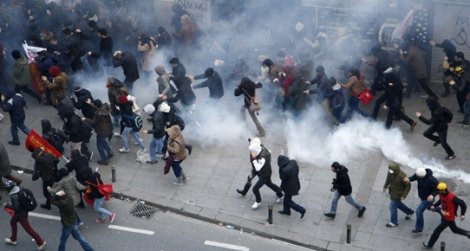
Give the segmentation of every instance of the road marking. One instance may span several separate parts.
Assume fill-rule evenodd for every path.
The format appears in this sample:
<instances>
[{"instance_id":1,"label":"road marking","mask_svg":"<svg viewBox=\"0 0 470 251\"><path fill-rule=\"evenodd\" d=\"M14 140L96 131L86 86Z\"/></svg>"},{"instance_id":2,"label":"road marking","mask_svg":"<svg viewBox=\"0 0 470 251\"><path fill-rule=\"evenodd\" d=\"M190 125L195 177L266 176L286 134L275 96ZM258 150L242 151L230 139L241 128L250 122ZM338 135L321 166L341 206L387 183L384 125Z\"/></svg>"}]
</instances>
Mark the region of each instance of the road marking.
<instances>
[{"instance_id":1,"label":"road marking","mask_svg":"<svg viewBox=\"0 0 470 251\"><path fill-rule=\"evenodd\" d=\"M204 243L205 245L219 247L233 250L244 251L249 251L250 249L246 247L242 246L235 245L224 243L212 241L206 240Z\"/></svg>"},{"instance_id":2,"label":"road marking","mask_svg":"<svg viewBox=\"0 0 470 251\"><path fill-rule=\"evenodd\" d=\"M56 220L60 221L62 219L58 216L56 216L44 214L37 213L31 212L30 211L29 216L30 216L42 218L47 219Z\"/></svg>"},{"instance_id":3,"label":"road marking","mask_svg":"<svg viewBox=\"0 0 470 251\"><path fill-rule=\"evenodd\" d=\"M141 229L134 228L122 226L114 225L108 225L109 230L110 229L113 229L125 231L131 232L144 234L149 235L154 235L154 231L152 231Z\"/></svg>"}]
</instances>

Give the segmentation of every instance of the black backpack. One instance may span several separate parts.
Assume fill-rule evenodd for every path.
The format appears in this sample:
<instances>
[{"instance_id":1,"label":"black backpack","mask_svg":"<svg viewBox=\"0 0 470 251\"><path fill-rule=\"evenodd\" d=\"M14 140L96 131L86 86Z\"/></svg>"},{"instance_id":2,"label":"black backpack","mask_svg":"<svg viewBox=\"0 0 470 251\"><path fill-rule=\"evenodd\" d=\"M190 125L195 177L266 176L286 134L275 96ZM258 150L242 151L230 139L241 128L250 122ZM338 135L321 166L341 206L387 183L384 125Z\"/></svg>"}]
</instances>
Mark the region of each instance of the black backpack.
<instances>
[{"instance_id":1,"label":"black backpack","mask_svg":"<svg viewBox=\"0 0 470 251\"><path fill-rule=\"evenodd\" d=\"M19 197L19 201L22 208L23 209L28 212L33 211L37 206L37 202L32 191L26 188L21 188L19 192L18 193Z\"/></svg>"},{"instance_id":2,"label":"black backpack","mask_svg":"<svg viewBox=\"0 0 470 251\"><path fill-rule=\"evenodd\" d=\"M93 129L92 125L87 122L83 121L81 121L81 124L82 130L81 130L83 138L83 142L88 143L89 143L90 139L92 135Z\"/></svg>"}]
</instances>

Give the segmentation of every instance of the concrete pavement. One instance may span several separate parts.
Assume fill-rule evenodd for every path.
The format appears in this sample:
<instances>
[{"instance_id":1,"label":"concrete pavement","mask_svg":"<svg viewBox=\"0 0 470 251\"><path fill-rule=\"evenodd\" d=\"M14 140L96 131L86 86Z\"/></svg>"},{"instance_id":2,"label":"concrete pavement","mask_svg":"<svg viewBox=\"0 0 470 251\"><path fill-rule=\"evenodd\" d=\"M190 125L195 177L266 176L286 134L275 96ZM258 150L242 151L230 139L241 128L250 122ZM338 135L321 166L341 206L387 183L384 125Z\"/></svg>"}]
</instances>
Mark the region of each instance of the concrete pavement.
<instances>
[{"instance_id":1,"label":"concrete pavement","mask_svg":"<svg viewBox=\"0 0 470 251\"><path fill-rule=\"evenodd\" d=\"M363 218L357 218L357 211L342 199L339 202L337 215L334 221L324 217L323 213L328 211L331 199L330 186L333 174L328 166L299 162L302 190L293 199L307 209L304 219L300 219L298 214L293 211L291 216L284 216L277 213L283 205L275 203L275 194L264 186L261 190L262 206L255 211L250 208L255 199L251 192L245 197L241 197L234 189L242 187L250 170L246 138L233 140L231 144L223 144L190 141L191 136L187 134L188 141L194 145L193 152L182 165L189 179L185 186L176 186L172 184L175 179L173 174L163 175L164 162L160 160L157 164L142 164L136 161L135 146L131 146L131 153L121 154L117 151L121 145L120 138L113 137L112 144L116 154L109 165L98 168L105 180L111 181L111 165L116 167L117 181L113 186L117 196L139 198L162 208L215 223L227 224L244 231L286 241L321 250L422 250L421 242L426 241L441 219L436 213L425 212L425 228L422 234L411 234L415 221L415 217L408 221L404 220L405 215L399 213L399 226L391 229L384 227L389 222L388 197L381 191L385 179L388 161L379 150L367 152L366 157L350 158L350 162L344 164L348 167L353 187L353 194L357 201L366 206L367 210ZM468 138L470 130L456 126L455 122L460 121L461 115L455 112L448 138L458 158L444 164L450 169L463 168L468 174L470 171L466 164L470 160ZM395 122L394 127L402 128L405 139L411 143L413 150L428 156L446 156L441 147L433 148L431 143L421 135L426 125L420 123L412 134L407 132L408 126L402 122ZM6 116L0 127L0 137L7 148L12 164L33 170L33 160L23 146L11 146L6 143L10 138L8 117ZM62 124L53 108L41 105L35 105L35 101L28 100L27 124L40 133L40 120L47 117L59 128ZM261 140L272 150L273 182L280 184L276 162L278 154L288 151L283 134L269 129L277 126L265 125L268 135ZM438 240L447 242L446 250L467 250L470 240L462 236L453 235L448 228ZM448 181L463 200L470 204L469 184L453 179ZM415 111L425 111L423 102L418 96L406 101L408 116L413 117ZM413 184L412 190L405 202L413 209L418 205L417 186ZM274 224L267 224L268 204L273 204ZM351 244L346 244L346 224L352 225ZM97 167L97 152L94 140L88 146L96 152L91 167ZM454 109L455 98L450 96L442 101ZM470 230L470 220L456 223L459 227ZM412 169L404 167L404 171L410 175L414 173ZM144 141L148 146L150 135L146 135ZM20 140L25 139L20 131ZM192 132L190 127L185 132ZM439 248L436 243L435 250Z\"/></svg>"}]
</instances>

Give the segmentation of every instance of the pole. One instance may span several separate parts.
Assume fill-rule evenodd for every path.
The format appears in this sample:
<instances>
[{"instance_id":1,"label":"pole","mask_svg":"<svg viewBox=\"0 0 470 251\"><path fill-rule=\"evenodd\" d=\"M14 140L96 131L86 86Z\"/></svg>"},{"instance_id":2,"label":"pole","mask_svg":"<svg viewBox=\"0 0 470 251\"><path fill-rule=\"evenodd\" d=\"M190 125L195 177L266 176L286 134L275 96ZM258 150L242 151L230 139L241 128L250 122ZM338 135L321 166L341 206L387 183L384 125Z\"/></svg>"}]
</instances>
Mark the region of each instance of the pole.
<instances>
[{"instance_id":1,"label":"pole","mask_svg":"<svg viewBox=\"0 0 470 251\"><path fill-rule=\"evenodd\" d=\"M112 176L112 182L115 183L116 181L116 166L114 165L113 164L111 168Z\"/></svg>"},{"instance_id":2,"label":"pole","mask_svg":"<svg viewBox=\"0 0 470 251\"><path fill-rule=\"evenodd\" d=\"M351 224L347 224L347 241L346 239L347 244L350 244L351 242Z\"/></svg>"},{"instance_id":3,"label":"pole","mask_svg":"<svg viewBox=\"0 0 470 251\"><path fill-rule=\"evenodd\" d=\"M445 247L446 245L445 241L442 241L441 244L441 251L445 251Z\"/></svg>"},{"instance_id":4,"label":"pole","mask_svg":"<svg viewBox=\"0 0 470 251\"><path fill-rule=\"evenodd\" d=\"M274 206L270 205L268 207L268 222L270 225L273 224L273 214L272 216L273 207Z\"/></svg>"}]
</instances>

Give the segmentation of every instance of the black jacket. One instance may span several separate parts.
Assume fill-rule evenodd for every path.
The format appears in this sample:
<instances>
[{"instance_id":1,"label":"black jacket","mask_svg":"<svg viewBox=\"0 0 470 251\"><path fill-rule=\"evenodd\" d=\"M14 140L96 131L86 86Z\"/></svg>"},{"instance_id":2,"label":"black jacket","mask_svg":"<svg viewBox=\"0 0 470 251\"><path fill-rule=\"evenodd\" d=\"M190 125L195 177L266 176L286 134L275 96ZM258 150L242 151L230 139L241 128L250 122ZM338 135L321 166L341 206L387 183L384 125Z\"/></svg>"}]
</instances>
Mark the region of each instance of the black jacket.
<instances>
[{"instance_id":1,"label":"black jacket","mask_svg":"<svg viewBox=\"0 0 470 251\"><path fill-rule=\"evenodd\" d=\"M352 192L352 188L349 177L347 168L341 165L339 169L336 173L336 177L333 181L333 188L337 190L340 194L346 196L351 194Z\"/></svg>"},{"instance_id":2,"label":"black jacket","mask_svg":"<svg viewBox=\"0 0 470 251\"><path fill-rule=\"evenodd\" d=\"M185 106L190 106L194 104L196 100L196 97L191 86L191 80L187 77L173 77L175 76L169 78L175 83L175 84L177 88L178 89L176 94L172 97L168 97L167 101L171 103L175 103L181 100L181 104Z\"/></svg>"},{"instance_id":3,"label":"black jacket","mask_svg":"<svg viewBox=\"0 0 470 251\"><path fill-rule=\"evenodd\" d=\"M14 210L16 216L19 217L24 217L28 215L28 212L22 208L19 198L19 192L21 188L19 186L15 186L9 194L10 198L11 204L9 204L5 205L5 208L9 208Z\"/></svg>"},{"instance_id":4,"label":"black jacket","mask_svg":"<svg viewBox=\"0 0 470 251\"><path fill-rule=\"evenodd\" d=\"M130 52L123 52L120 58L113 57L113 66L116 67L121 66L123 70L123 72L127 79L135 81L135 80L139 79L139 73L136 59L135 58Z\"/></svg>"},{"instance_id":5,"label":"black jacket","mask_svg":"<svg viewBox=\"0 0 470 251\"><path fill-rule=\"evenodd\" d=\"M279 173L281 181L281 188L286 195L297 195L301 187L298 175L299 171L299 168L295 160L289 160L289 158L283 155L279 155L278 159Z\"/></svg>"},{"instance_id":6,"label":"black jacket","mask_svg":"<svg viewBox=\"0 0 470 251\"><path fill-rule=\"evenodd\" d=\"M186 70L183 64L179 63L174 67L172 69L172 75L176 77L185 77L186 75Z\"/></svg>"},{"instance_id":7,"label":"black jacket","mask_svg":"<svg viewBox=\"0 0 470 251\"><path fill-rule=\"evenodd\" d=\"M203 82L193 86L194 89L206 87L210 88L209 89L209 97L212 98L217 99L221 98L224 94L223 83L221 78L218 72L214 71L213 75L209 77L208 78L205 74L201 74L194 77L195 80L206 78L207 78L207 80Z\"/></svg>"},{"instance_id":8,"label":"black jacket","mask_svg":"<svg viewBox=\"0 0 470 251\"><path fill-rule=\"evenodd\" d=\"M429 119L424 118L426 117L420 116L419 118L422 122L429 125L433 125L435 127L436 131L446 130L448 128L448 124L446 116L443 109L437 101L431 98L430 98L426 100L428 107L431 112L431 118Z\"/></svg>"},{"instance_id":9,"label":"black jacket","mask_svg":"<svg viewBox=\"0 0 470 251\"><path fill-rule=\"evenodd\" d=\"M246 108L250 108L250 99L256 96L256 88L261 88L262 86L263 85L259 83L255 83L250 79L246 77L243 77L240 84L234 91L234 95L237 96L244 95L244 103Z\"/></svg>"},{"instance_id":10,"label":"black jacket","mask_svg":"<svg viewBox=\"0 0 470 251\"><path fill-rule=\"evenodd\" d=\"M41 178L44 182L48 182L52 180L54 182L56 181L57 173L57 166L60 160L56 158L56 157L49 153L45 152L41 155L40 156L40 152L42 152L42 150L38 148L32 154L33 159L35 159L34 168L34 170L32 178L33 181L41 177Z\"/></svg>"},{"instance_id":11,"label":"black jacket","mask_svg":"<svg viewBox=\"0 0 470 251\"><path fill-rule=\"evenodd\" d=\"M10 114L10 120L15 123L20 123L24 121L25 119L25 114L24 110L26 107L26 103L22 95L18 93L9 92L2 94L5 96L5 100L2 103L2 109Z\"/></svg>"},{"instance_id":12,"label":"black jacket","mask_svg":"<svg viewBox=\"0 0 470 251\"><path fill-rule=\"evenodd\" d=\"M261 145L262 149L261 151L256 158L257 159L265 158L265 163L262 168L258 171L257 172L252 162L253 160L250 155L250 161L252 164L252 172L260 176L270 178L272 174L271 161L271 154L270 150L263 145Z\"/></svg>"},{"instance_id":13,"label":"black jacket","mask_svg":"<svg viewBox=\"0 0 470 251\"><path fill-rule=\"evenodd\" d=\"M81 156L76 159L73 159L65 165L69 173L70 172L75 171L75 176L76 178L81 184L86 185L88 185L84 182L89 179L89 178L93 173L92 169L89 166L89 162L87 157L85 156Z\"/></svg>"},{"instance_id":14,"label":"black jacket","mask_svg":"<svg viewBox=\"0 0 470 251\"><path fill-rule=\"evenodd\" d=\"M70 141L75 143L82 142L86 139L84 138L83 134L84 126L85 126L83 121L82 120L78 115L74 114L66 118L67 120L68 121L64 123L63 131L68 137Z\"/></svg>"},{"instance_id":15,"label":"black jacket","mask_svg":"<svg viewBox=\"0 0 470 251\"><path fill-rule=\"evenodd\" d=\"M78 100L72 99L75 108L81 110L84 117L92 120L95 115L96 109L96 107L92 104L94 100L89 90L81 88L77 91L74 92ZM86 103L86 102L89 98L91 100L91 104Z\"/></svg>"},{"instance_id":16,"label":"black jacket","mask_svg":"<svg viewBox=\"0 0 470 251\"><path fill-rule=\"evenodd\" d=\"M150 130L148 130L148 134L153 134L153 137L159 139L165 136L165 118L162 112L156 111L153 114L152 125L153 123L153 128Z\"/></svg>"},{"instance_id":17,"label":"black jacket","mask_svg":"<svg viewBox=\"0 0 470 251\"><path fill-rule=\"evenodd\" d=\"M103 198L104 196L105 195L101 194L96 186L99 184L103 184L103 182L99 173L95 172L94 173L94 174L88 178L86 182L88 184L92 184L90 185L91 191L92 192L88 194L88 198L92 200L96 198Z\"/></svg>"},{"instance_id":18,"label":"black jacket","mask_svg":"<svg viewBox=\"0 0 470 251\"><path fill-rule=\"evenodd\" d=\"M433 175L433 173L431 169L426 169L426 175L422 178L418 178L416 174L415 174L408 178L410 182L415 181L419 182L418 183L418 194L421 200L427 200L427 197L430 195L436 196L437 195L437 191L436 189L439 182L438 181Z\"/></svg>"}]
</instances>

